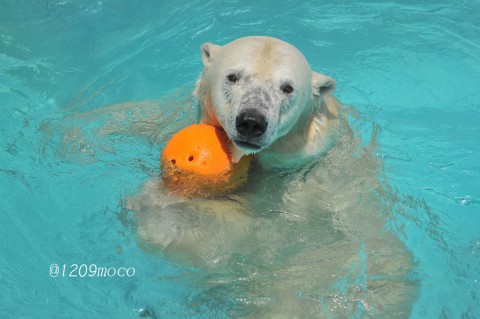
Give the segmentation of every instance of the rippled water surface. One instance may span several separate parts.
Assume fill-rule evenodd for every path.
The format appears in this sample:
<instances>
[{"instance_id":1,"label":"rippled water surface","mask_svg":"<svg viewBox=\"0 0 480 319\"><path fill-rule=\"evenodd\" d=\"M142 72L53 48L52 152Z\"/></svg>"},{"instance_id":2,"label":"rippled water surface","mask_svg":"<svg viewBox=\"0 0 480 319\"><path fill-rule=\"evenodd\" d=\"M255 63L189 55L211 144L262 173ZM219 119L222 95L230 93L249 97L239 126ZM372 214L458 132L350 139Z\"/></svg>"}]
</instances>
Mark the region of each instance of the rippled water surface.
<instances>
[{"instance_id":1,"label":"rippled water surface","mask_svg":"<svg viewBox=\"0 0 480 319\"><path fill-rule=\"evenodd\" d=\"M330 1L326 3L286 1L6 1L0 4L0 318L211 318L270 317L279 313L288 317L375 318L480 318L480 142L480 1L371 2ZM346 104L345 119L351 127L327 156L297 171L266 173L256 166L246 187L231 196L215 200L192 200L168 196L158 190L159 154L172 133L196 120L196 103L189 95L202 68L199 47L204 42L224 44L243 35L272 35L294 44L305 54L313 69L337 79L337 97Z\"/></svg>"}]
</instances>

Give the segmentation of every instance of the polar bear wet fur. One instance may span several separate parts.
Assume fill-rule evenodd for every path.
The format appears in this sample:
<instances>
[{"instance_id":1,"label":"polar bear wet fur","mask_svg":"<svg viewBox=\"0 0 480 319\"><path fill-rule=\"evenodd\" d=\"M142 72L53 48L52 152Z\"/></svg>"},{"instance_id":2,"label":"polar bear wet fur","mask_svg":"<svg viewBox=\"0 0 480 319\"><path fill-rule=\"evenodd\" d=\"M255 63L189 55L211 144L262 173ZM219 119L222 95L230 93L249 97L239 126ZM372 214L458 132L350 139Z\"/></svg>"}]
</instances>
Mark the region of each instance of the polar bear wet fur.
<instances>
[{"instance_id":1,"label":"polar bear wet fur","mask_svg":"<svg viewBox=\"0 0 480 319\"><path fill-rule=\"evenodd\" d=\"M371 147L365 148L349 128L342 116L340 103L330 95L336 90L333 78L312 71L302 54L294 47L282 41L267 37L246 37L223 46L204 44L201 49L204 68L195 90L199 103L199 121L222 128L233 142L232 153L237 161L242 155L253 153L260 165L254 165L245 188L225 197L213 199L196 198L192 199L174 195L164 188L159 177L144 184L140 194L127 200L126 211L133 211L140 244L147 250L169 256L170 260L193 265L203 270L186 274L188 284L201 291L188 304L201 312L204 305L235 318L245 317L254 318L306 318L325 317L340 318L363 314L364 318L408 318L418 287L408 278L413 266L410 253L396 236L385 231L385 221L397 205L398 197L382 177L382 162L375 156L374 137ZM159 127L170 125L171 119L158 114ZM268 168L288 168L296 165L294 170L274 169ZM301 165L315 158L313 165ZM183 107L183 112L190 110L188 105Z\"/></svg>"},{"instance_id":2,"label":"polar bear wet fur","mask_svg":"<svg viewBox=\"0 0 480 319\"><path fill-rule=\"evenodd\" d=\"M276 38L258 36L241 38L223 46L207 43L201 47L202 58L204 69L194 92L200 102L200 122L223 128L233 142L231 152L235 161L245 154L258 153L256 157L265 167L283 167L302 164L308 159L317 156L329 148L338 128L338 114L339 102L331 96L335 89L335 80L328 76L312 71L304 56L293 46Z\"/></svg>"},{"instance_id":3,"label":"polar bear wet fur","mask_svg":"<svg viewBox=\"0 0 480 319\"><path fill-rule=\"evenodd\" d=\"M388 185L381 158L377 156L374 133L368 146L347 124L344 115L350 108L343 107L331 96L336 84L331 78L312 72L302 55L293 47L274 38L252 37L231 42L223 47L207 44L201 48L205 67L195 91L200 102L200 121L222 127L236 144L233 149L237 158L246 153L253 153L263 165L253 165L246 186L225 197L213 199L196 198L192 199L174 195L164 188L160 178L156 177L144 183L140 192L125 200L119 219L137 232L139 245L149 252L163 256L158 271L147 272L151 283L163 291L165 279L186 288L184 298L175 301L177 309L183 309L193 316L206 317L205 310L217 317L247 318L408 318L419 290L411 254L395 234L401 235L405 220L410 220L414 204L401 196L395 188ZM46 122L43 130L63 143L59 152L70 159L79 156L83 163L85 154L78 154L78 142L92 149L91 159L96 161L98 154L112 153L111 137L127 135L149 140L153 136L159 145L168 140L173 132L194 121L194 116L185 115L192 110L190 91L184 100L173 94L163 99L126 103L99 108L91 112L70 114L62 121ZM159 295L158 300L150 298L143 308L162 311L166 299ZM348 118L358 127L371 127L369 120ZM180 267L165 267L165 255L169 261L182 263ZM287 167L292 165L298 168L273 170L263 169L271 167ZM307 165L300 165L314 158L318 159ZM91 139L92 133L96 135L95 144ZM385 229L396 229L394 235ZM194 265L193 269L182 265Z\"/></svg>"}]
</instances>

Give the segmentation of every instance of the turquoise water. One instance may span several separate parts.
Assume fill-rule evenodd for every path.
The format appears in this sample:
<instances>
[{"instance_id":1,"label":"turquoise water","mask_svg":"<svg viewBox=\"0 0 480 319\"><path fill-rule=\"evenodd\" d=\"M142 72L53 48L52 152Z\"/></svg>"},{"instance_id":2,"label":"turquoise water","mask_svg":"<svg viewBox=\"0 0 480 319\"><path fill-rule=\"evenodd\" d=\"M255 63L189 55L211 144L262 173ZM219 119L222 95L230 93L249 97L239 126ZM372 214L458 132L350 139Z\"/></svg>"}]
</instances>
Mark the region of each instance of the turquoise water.
<instances>
[{"instance_id":1,"label":"turquoise water","mask_svg":"<svg viewBox=\"0 0 480 319\"><path fill-rule=\"evenodd\" d=\"M385 228L401 239L414 258L414 270L408 275L419 291L411 305L410 318L480 318L480 111L480 1L370 2L331 1L327 3L284 1L173 2L141 1L1 1L0 5L0 318L8 318L225 318L239 316L239 299L226 298L213 302L207 296L230 295L225 291L211 291L197 284L212 273L140 247L125 200L138 193L141 185L159 174L158 156L168 135L195 119L194 103L187 98L202 68L198 46L207 41L223 44L242 36L257 34L279 37L299 47L315 69L337 79L337 98L357 111L360 119L351 123L366 145L375 125L376 139L375 157L383 162L385 178L391 189L391 210L384 217ZM73 264L135 270L133 276L81 276L81 267L76 278L68 276ZM375 311L356 308L349 317L375 317ZM59 265L59 275L50 276L51 264ZM360 249L359 258L376 258ZM167 127L158 127L166 118L171 119ZM336 314L325 311L321 317Z\"/></svg>"}]
</instances>

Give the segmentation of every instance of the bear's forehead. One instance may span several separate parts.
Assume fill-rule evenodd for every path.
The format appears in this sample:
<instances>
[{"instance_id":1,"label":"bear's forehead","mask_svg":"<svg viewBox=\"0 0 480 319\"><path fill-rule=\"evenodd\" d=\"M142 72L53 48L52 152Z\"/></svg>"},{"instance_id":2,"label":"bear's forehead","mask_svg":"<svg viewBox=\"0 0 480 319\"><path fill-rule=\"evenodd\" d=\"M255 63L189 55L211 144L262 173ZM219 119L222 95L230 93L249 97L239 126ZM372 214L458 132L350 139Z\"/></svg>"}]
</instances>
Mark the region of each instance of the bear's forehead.
<instances>
[{"instance_id":1,"label":"bear's forehead","mask_svg":"<svg viewBox=\"0 0 480 319\"><path fill-rule=\"evenodd\" d=\"M231 58L244 56L253 57L266 61L289 59L304 59L303 55L293 46L287 43L277 39L266 37L248 37L239 39L228 44L223 47L222 51Z\"/></svg>"},{"instance_id":2,"label":"bear's forehead","mask_svg":"<svg viewBox=\"0 0 480 319\"><path fill-rule=\"evenodd\" d=\"M291 70L298 74L304 71L309 72L310 68L304 56L294 47L287 43L277 39L265 37L248 37L234 41L224 46L220 52L221 58L219 59L222 63L222 68L239 68L258 75L268 77L275 73L282 73Z\"/></svg>"}]
</instances>

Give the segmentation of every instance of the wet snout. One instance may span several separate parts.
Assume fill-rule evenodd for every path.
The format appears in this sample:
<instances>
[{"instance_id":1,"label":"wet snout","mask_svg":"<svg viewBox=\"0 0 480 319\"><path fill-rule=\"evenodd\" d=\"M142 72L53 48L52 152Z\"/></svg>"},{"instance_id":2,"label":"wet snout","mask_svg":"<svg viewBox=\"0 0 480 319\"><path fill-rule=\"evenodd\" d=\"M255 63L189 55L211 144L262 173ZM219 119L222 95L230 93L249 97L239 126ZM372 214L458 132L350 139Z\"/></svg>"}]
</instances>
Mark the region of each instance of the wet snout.
<instances>
[{"instance_id":1,"label":"wet snout","mask_svg":"<svg viewBox=\"0 0 480 319\"><path fill-rule=\"evenodd\" d=\"M265 142L265 137L268 126L268 115L271 108L271 98L264 88L260 87L254 87L247 91L242 97L238 113L235 119L235 127L237 135L236 144L241 147L253 149L259 149L263 147Z\"/></svg>"},{"instance_id":2,"label":"wet snout","mask_svg":"<svg viewBox=\"0 0 480 319\"><path fill-rule=\"evenodd\" d=\"M236 128L239 135L244 138L248 140L259 138L264 134L267 128L268 123L264 115L263 115L256 109L246 109L239 114L236 119Z\"/></svg>"}]
</instances>

